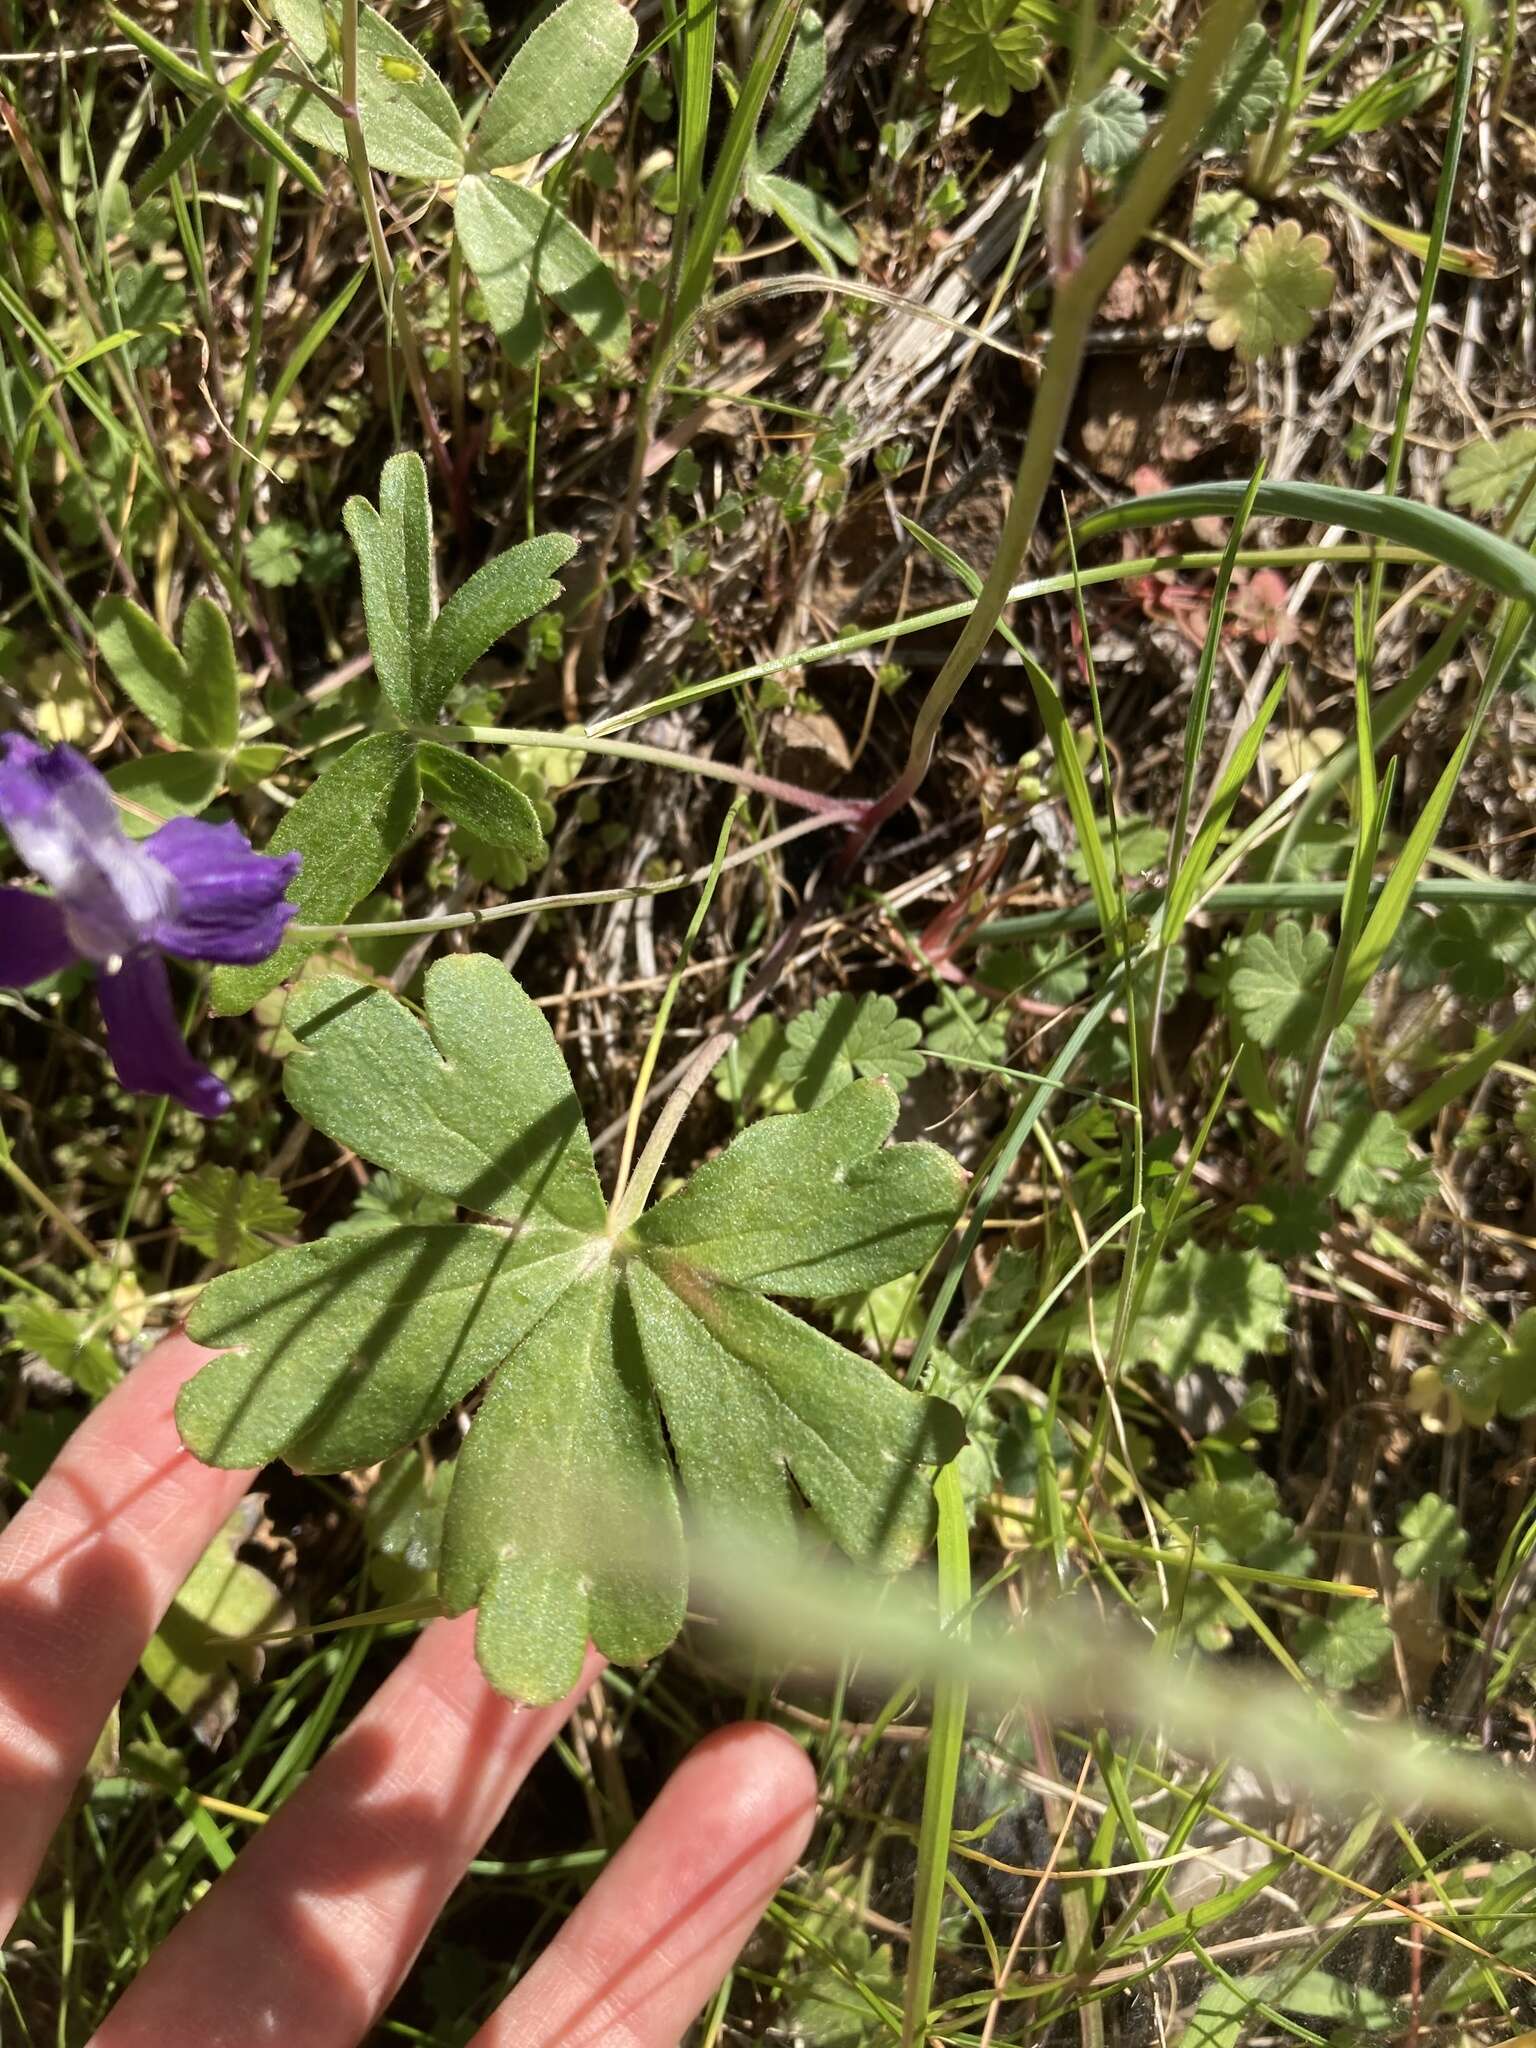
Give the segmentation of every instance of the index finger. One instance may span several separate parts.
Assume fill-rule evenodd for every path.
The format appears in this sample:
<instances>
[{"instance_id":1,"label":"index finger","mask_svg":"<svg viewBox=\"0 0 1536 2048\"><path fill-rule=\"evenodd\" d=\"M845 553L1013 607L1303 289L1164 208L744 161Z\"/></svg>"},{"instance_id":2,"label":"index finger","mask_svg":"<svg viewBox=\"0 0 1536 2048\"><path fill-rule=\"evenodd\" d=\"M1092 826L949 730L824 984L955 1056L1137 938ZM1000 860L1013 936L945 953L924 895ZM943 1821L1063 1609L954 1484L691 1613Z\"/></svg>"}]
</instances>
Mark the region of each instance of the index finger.
<instances>
[{"instance_id":1,"label":"index finger","mask_svg":"<svg viewBox=\"0 0 1536 2048\"><path fill-rule=\"evenodd\" d=\"M180 1386L211 1354L180 1335L159 1345L74 1433L29 1502L0 1536L0 1939L8 1932L109 1715L176 1592L248 1486L253 1473L215 1470L199 1463L181 1444L171 1412Z\"/></svg>"}]
</instances>

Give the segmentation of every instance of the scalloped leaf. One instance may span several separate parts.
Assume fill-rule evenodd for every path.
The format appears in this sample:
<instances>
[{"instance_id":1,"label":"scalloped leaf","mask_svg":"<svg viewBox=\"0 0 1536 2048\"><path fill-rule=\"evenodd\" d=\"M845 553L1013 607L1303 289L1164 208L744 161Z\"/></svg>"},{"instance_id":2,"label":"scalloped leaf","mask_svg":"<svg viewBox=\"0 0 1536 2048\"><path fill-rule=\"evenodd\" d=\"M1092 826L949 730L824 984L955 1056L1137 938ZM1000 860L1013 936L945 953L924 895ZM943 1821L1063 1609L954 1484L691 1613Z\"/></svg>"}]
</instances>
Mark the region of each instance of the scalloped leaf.
<instances>
[{"instance_id":1,"label":"scalloped leaf","mask_svg":"<svg viewBox=\"0 0 1536 2048\"><path fill-rule=\"evenodd\" d=\"M1193 306L1196 316L1208 322L1209 340L1216 349L1234 349L1242 361L1251 363L1307 339L1319 311L1330 302L1337 279L1328 264L1329 246L1320 234L1304 234L1298 222L1287 220L1253 229L1234 258L1202 273L1200 293Z\"/></svg>"}]
</instances>

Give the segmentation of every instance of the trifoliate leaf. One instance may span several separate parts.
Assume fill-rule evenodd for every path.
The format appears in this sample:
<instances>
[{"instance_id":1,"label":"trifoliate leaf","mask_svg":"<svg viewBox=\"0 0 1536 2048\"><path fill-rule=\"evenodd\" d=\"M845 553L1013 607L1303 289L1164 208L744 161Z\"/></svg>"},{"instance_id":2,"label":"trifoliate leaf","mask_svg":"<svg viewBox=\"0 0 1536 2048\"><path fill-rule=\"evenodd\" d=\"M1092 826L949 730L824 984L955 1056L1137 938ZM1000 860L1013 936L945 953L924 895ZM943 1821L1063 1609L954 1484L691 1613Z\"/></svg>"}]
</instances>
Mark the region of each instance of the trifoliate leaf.
<instances>
[{"instance_id":1,"label":"trifoliate leaf","mask_svg":"<svg viewBox=\"0 0 1536 2048\"><path fill-rule=\"evenodd\" d=\"M300 1212L284 1199L279 1185L259 1174L206 1163L187 1176L170 1196L169 1207L186 1240L205 1256L227 1267L245 1267L269 1255L275 1248L268 1234L285 1235L300 1221Z\"/></svg>"},{"instance_id":2,"label":"trifoliate leaf","mask_svg":"<svg viewBox=\"0 0 1536 2048\"><path fill-rule=\"evenodd\" d=\"M850 1555L884 1570L907 1564L929 1538L932 1491L920 1467L958 1448L958 1419L765 1298L769 1293L817 1300L870 1289L926 1263L950 1231L964 1176L930 1144L886 1145L899 1105L884 1080L856 1080L809 1113L759 1122L630 1227L610 1224L571 1080L544 1016L492 956L446 958L428 971L424 1025L394 997L333 977L301 985L286 1018L298 1042L283 1076L293 1107L337 1143L491 1221L411 1225L304 1245L212 1283L189 1325L197 1340L229 1348L183 1390L177 1420L196 1454L227 1467L283 1456L309 1470L371 1465L430 1431L450 1407L491 1376L460 1453L444 1531L440 1595L452 1613L478 1606L477 1654L493 1683L520 1699L554 1701L575 1682L587 1638L620 1662L657 1656L681 1626L686 1579L673 1458L697 1518L772 1555L793 1539L797 1498Z\"/></svg>"},{"instance_id":3,"label":"trifoliate leaf","mask_svg":"<svg viewBox=\"0 0 1536 2048\"><path fill-rule=\"evenodd\" d=\"M448 91L410 42L368 5L358 9L357 113L371 164L377 169L429 180L456 179L463 167L464 143L459 116ZM341 38L336 0L274 0L274 13L320 89L289 96L293 133L338 155L346 155L346 140L342 122L331 106L341 99Z\"/></svg>"},{"instance_id":4,"label":"trifoliate leaf","mask_svg":"<svg viewBox=\"0 0 1536 2048\"><path fill-rule=\"evenodd\" d=\"M1191 1241L1154 1269L1140 1313L1127 1334L1124 1363L1154 1365L1172 1378L1197 1366L1238 1374L1249 1356L1275 1347L1285 1331L1289 1298L1284 1272L1256 1252L1227 1249L1211 1252ZM1087 1307L1081 1305L1064 1317L1051 1319L1038 1333L1041 1349L1054 1340L1072 1355L1090 1355L1093 1349ZM1094 1323L1101 1346L1113 1327L1117 1298L1108 1290L1094 1298Z\"/></svg>"},{"instance_id":5,"label":"trifoliate leaf","mask_svg":"<svg viewBox=\"0 0 1536 2048\"><path fill-rule=\"evenodd\" d=\"M100 1316L62 1306L38 1295L15 1294L2 1307L12 1345L24 1354L32 1354L95 1400L107 1394L121 1377L121 1368L109 1342L89 1324L102 1322Z\"/></svg>"},{"instance_id":6,"label":"trifoliate leaf","mask_svg":"<svg viewBox=\"0 0 1536 2048\"><path fill-rule=\"evenodd\" d=\"M1194 205L1189 239L1197 253L1210 264L1234 259L1242 242L1257 217L1258 203L1240 190L1233 188L1203 193Z\"/></svg>"},{"instance_id":7,"label":"trifoliate leaf","mask_svg":"<svg viewBox=\"0 0 1536 2048\"><path fill-rule=\"evenodd\" d=\"M1253 363L1281 348L1301 343L1311 331L1318 312L1331 301L1336 279L1327 261L1330 250L1321 234L1304 234L1298 222L1288 220L1253 229L1235 257L1202 273L1200 293L1194 304L1195 316L1208 322L1208 337L1213 348L1235 349L1241 361Z\"/></svg>"},{"instance_id":8,"label":"trifoliate leaf","mask_svg":"<svg viewBox=\"0 0 1536 2048\"><path fill-rule=\"evenodd\" d=\"M945 997L924 1009L922 1014L923 1044L928 1053L941 1058L948 1056L1000 1065L1006 1052L1007 1009L994 1006L979 990L966 988L947 992Z\"/></svg>"},{"instance_id":9,"label":"trifoliate leaf","mask_svg":"<svg viewBox=\"0 0 1536 2048\"><path fill-rule=\"evenodd\" d=\"M262 1647L247 1640L253 1635L286 1627L293 1619L281 1592L265 1575L237 1555L260 1521L261 1497L249 1494L237 1507L189 1574L139 1661L146 1677L178 1711L187 1716L199 1741L215 1748L235 1720L240 1682L252 1683L260 1677L265 1659Z\"/></svg>"},{"instance_id":10,"label":"trifoliate leaf","mask_svg":"<svg viewBox=\"0 0 1536 2048\"><path fill-rule=\"evenodd\" d=\"M1402 1578L1454 1580L1468 1555L1469 1539L1454 1505L1433 1492L1425 1492L1420 1499L1399 1509L1398 1524L1403 1540L1394 1552L1394 1563Z\"/></svg>"},{"instance_id":11,"label":"trifoliate leaf","mask_svg":"<svg viewBox=\"0 0 1536 2048\"><path fill-rule=\"evenodd\" d=\"M1479 439L1468 444L1457 456L1446 476L1443 495L1447 504L1485 515L1501 514L1521 492L1536 461L1536 427L1522 425L1488 441ZM1536 524L1536 510L1529 499L1521 523L1521 538Z\"/></svg>"},{"instance_id":12,"label":"trifoliate leaf","mask_svg":"<svg viewBox=\"0 0 1536 2048\"><path fill-rule=\"evenodd\" d=\"M900 1016L893 998L876 994L861 996L843 995L822 997L811 1011L793 1018L786 1027L787 1048L780 1066L781 1078L793 1084L796 1105L804 1111L815 1107L855 1078L883 1077L896 1084L914 1079L923 1071L923 1055L916 1050L922 1035L919 1024Z\"/></svg>"},{"instance_id":13,"label":"trifoliate leaf","mask_svg":"<svg viewBox=\"0 0 1536 2048\"><path fill-rule=\"evenodd\" d=\"M930 85L947 92L961 110L983 109L994 116L1006 113L1013 93L1030 90L1040 78L1045 47L1025 0L941 0L929 18L927 37L927 74Z\"/></svg>"},{"instance_id":14,"label":"trifoliate leaf","mask_svg":"<svg viewBox=\"0 0 1536 2048\"><path fill-rule=\"evenodd\" d=\"M714 1070L715 1090L722 1100L736 1104L745 1118L761 1110L766 1113L786 1112L794 1108L793 1089L780 1070L788 1045L787 1035L777 1018L766 1012L755 1017Z\"/></svg>"},{"instance_id":15,"label":"trifoliate leaf","mask_svg":"<svg viewBox=\"0 0 1536 2048\"><path fill-rule=\"evenodd\" d=\"M637 38L636 20L617 0L566 0L546 14L518 45L488 101L472 136L471 155L476 168L495 169L519 165L541 155L569 134L586 126L612 95L624 73Z\"/></svg>"},{"instance_id":16,"label":"trifoliate leaf","mask_svg":"<svg viewBox=\"0 0 1536 2048\"><path fill-rule=\"evenodd\" d=\"M1333 1197L1342 1207L1367 1209L1378 1215L1401 1220L1419 1215L1434 1195L1436 1185L1432 1163L1417 1152L1393 1116L1364 1107L1341 1121L1327 1120L1316 1127L1306 1164L1320 1193Z\"/></svg>"},{"instance_id":17,"label":"trifoliate leaf","mask_svg":"<svg viewBox=\"0 0 1536 2048\"><path fill-rule=\"evenodd\" d=\"M1268 126L1288 86L1287 72L1261 23L1248 23L1236 38L1231 56L1219 80L1213 107L1201 136L1202 148L1231 155L1242 148L1248 137Z\"/></svg>"},{"instance_id":18,"label":"trifoliate leaf","mask_svg":"<svg viewBox=\"0 0 1536 2048\"><path fill-rule=\"evenodd\" d=\"M1277 926L1273 934L1251 933L1240 942L1227 984L1228 995L1244 1036L1273 1053L1295 1056L1303 1052L1310 1043L1332 960L1333 942L1328 934L1287 921Z\"/></svg>"},{"instance_id":19,"label":"trifoliate leaf","mask_svg":"<svg viewBox=\"0 0 1536 2048\"><path fill-rule=\"evenodd\" d=\"M1113 176L1134 161L1143 146L1148 125L1140 96L1126 85L1110 82L1093 95L1078 108L1079 145L1085 166L1099 176ZM1066 121L1066 109L1052 116L1044 128L1047 135L1055 133Z\"/></svg>"},{"instance_id":20,"label":"trifoliate leaf","mask_svg":"<svg viewBox=\"0 0 1536 2048\"><path fill-rule=\"evenodd\" d=\"M1349 1600L1328 1617L1310 1616L1300 1624L1296 1639L1302 1670L1332 1690L1345 1691L1373 1677L1391 1651L1394 1641L1391 1626L1381 1606L1374 1601Z\"/></svg>"}]
</instances>

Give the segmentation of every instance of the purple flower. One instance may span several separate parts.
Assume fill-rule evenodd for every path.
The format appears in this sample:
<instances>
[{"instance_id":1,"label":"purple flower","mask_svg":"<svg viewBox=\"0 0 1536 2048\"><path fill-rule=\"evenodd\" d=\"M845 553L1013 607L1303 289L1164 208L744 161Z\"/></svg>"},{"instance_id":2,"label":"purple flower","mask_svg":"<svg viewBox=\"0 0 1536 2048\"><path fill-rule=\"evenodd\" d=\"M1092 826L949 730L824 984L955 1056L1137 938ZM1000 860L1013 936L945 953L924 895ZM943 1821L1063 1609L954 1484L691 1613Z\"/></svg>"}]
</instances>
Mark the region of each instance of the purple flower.
<instances>
[{"instance_id":1,"label":"purple flower","mask_svg":"<svg viewBox=\"0 0 1536 2048\"><path fill-rule=\"evenodd\" d=\"M253 964L273 953L296 909L282 899L302 857L256 855L235 824L213 825L188 818L173 819L136 845L123 832L109 785L81 754L67 744L45 749L19 734L0 735L0 821L20 856L53 889L50 897L14 887L0 887L0 987L26 987L81 959L99 965L98 992L114 1066L124 1085L137 1092L171 1095L201 1116L219 1115L231 1105L228 1088L192 1057L181 1036L163 955L230 964Z\"/></svg>"}]
</instances>

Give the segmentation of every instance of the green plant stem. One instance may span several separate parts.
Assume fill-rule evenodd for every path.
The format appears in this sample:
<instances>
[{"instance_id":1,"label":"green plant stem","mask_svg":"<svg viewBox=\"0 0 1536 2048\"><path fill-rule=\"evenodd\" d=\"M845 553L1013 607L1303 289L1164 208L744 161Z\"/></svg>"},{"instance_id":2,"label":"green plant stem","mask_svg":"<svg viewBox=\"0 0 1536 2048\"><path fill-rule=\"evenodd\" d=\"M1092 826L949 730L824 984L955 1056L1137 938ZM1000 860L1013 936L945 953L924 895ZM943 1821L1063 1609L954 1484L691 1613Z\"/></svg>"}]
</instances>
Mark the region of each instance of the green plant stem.
<instances>
[{"instance_id":1,"label":"green plant stem","mask_svg":"<svg viewBox=\"0 0 1536 2048\"><path fill-rule=\"evenodd\" d=\"M1197 907L1207 914L1236 916L1273 911L1337 911L1343 903L1346 885L1343 880L1299 881L1228 883L1213 890ZM1536 883L1526 881L1474 880L1449 877L1418 880L1413 888L1413 903L1536 909ZM975 928L970 936L980 945L1093 928L1098 922L1096 905L1085 903L989 920ZM1155 886L1131 896L1127 905L1132 916L1149 915L1162 905L1167 890Z\"/></svg>"},{"instance_id":2,"label":"green plant stem","mask_svg":"<svg viewBox=\"0 0 1536 2048\"><path fill-rule=\"evenodd\" d=\"M397 304L391 261L376 198L357 104L359 0L341 0L341 113L350 171L363 216L387 335L396 335L416 408L440 472L457 508L462 496L432 408L413 324L403 304Z\"/></svg>"},{"instance_id":3,"label":"green plant stem","mask_svg":"<svg viewBox=\"0 0 1536 2048\"><path fill-rule=\"evenodd\" d=\"M1452 103L1446 130L1446 141L1416 310L1401 376L1382 490L1387 497L1395 496L1401 477L1418 366L1433 306L1479 49L1483 9L1465 0ZM1367 679L1371 670L1386 565L1375 563L1369 577L1364 638Z\"/></svg>"},{"instance_id":4,"label":"green plant stem","mask_svg":"<svg viewBox=\"0 0 1536 2048\"><path fill-rule=\"evenodd\" d=\"M858 804L723 762L677 750L563 732L466 724L418 728L419 737L491 746L559 749L664 767L725 782L832 821L847 822L858 813Z\"/></svg>"},{"instance_id":5,"label":"green plant stem","mask_svg":"<svg viewBox=\"0 0 1536 2048\"><path fill-rule=\"evenodd\" d=\"M901 620L852 632L734 671L685 686L665 696L597 720L585 729L595 738L623 730L675 709L754 681L881 646L890 641L967 619L977 609L974 597L915 613ZM1381 559L1394 562L1433 564L1434 558L1416 548L1353 543L1326 547L1253 548L1240 550L1235 560L1242 567L1305 567L1315 562L1358 563ZM1083 568L1078 579L1084 587L1109 584L1151 574L1217 568L1223 559L1223 550L1197 549L1157 557L1149 556ZM1069 574L1058 574L1023 581L1008 589L1007 606L1070 591L1075 581Z\"/></svg>"},{"instance_id":6,"label":"green plant stem","mask_svg":"<svg viewBox=\"0 0 1536 2048\"><path fill-rule=\"evenodd\" d=\"M1204 122L1213 86L1230 52L1231 42L1251 11L1248 0L1217 0L1208 10L1159 130L1131 178L1123 200L1057 287L1052 314L1052 332L1004 528L982 592L918 713L905 768L890 789L871 806L849 848L849 863L883 822L910 801L927 774L941 722L995 630L1034 535L1077 385L1092 321L1103 295L1161 209Z\"/></svg>"},{"instance_id":7,"label":"green plant stem","mask_svg":"<svg viewBox=\"0 0 1536 2048\"><path fill-rule=\"evenodd\" d=\"M95 1264L100 1256L97 1248L44 1190L39 1187L14 1160L8 1139L0 1131L0 1173L60 1231L90 1264Z\"/></svg>"},{"instance_id":8,"label":"green plant stem","mask_svg":"<svg viewBox=\"0 0 1536 2048\"><path fill-rule=\"evenodd\" d=\"M631 1180L631 1168L643 1107L681 979L711 903L725 862L728 842L746 799L743 794L732 803L719 835L715 853L657 1013L636 1078L609 1210L609 1235L616 1238L639 1219L665 1153L659 1150L647 1176L652 1147L648 1147L640 1169Z\"/></svg>"},{"instance_id":9,"label":"green plant stem","mask_svg":"<svg viewBox=\"0 0 1536 2048\"><path fill-rule=\"evenodd\" d=\"M529 915L635 900L697 887L709 877L709 867L663 881L591 891L530 896L509 904L426 917L391 921L310 925L295 923L288 928L289 936L323 940L338 937L402 937L471 927ZM824 828L825 820L817 817L801 820L729 856L722 865L726 869L746 865L795 840Z\"/></svg>"},{"instance_id":10,"label":"green plant stem","mask_svg":"<svg viewBox=\"0 0 1536 2048\"><path fill-rule=\"evenodd\" d=\"M962 1666L946 1667L935 1682L917 1856L916 1892L903 2000L902 2048L915 2048L926 2032L948 1868L957 1781L963 1745L969 1688ZM971 1594L970 1550L963 1495L954 1463L941 1468L933 1484L938 1516L938 1624L946 1636L962 1642L968 1637Z\"/></svg>"}]
</instances>

